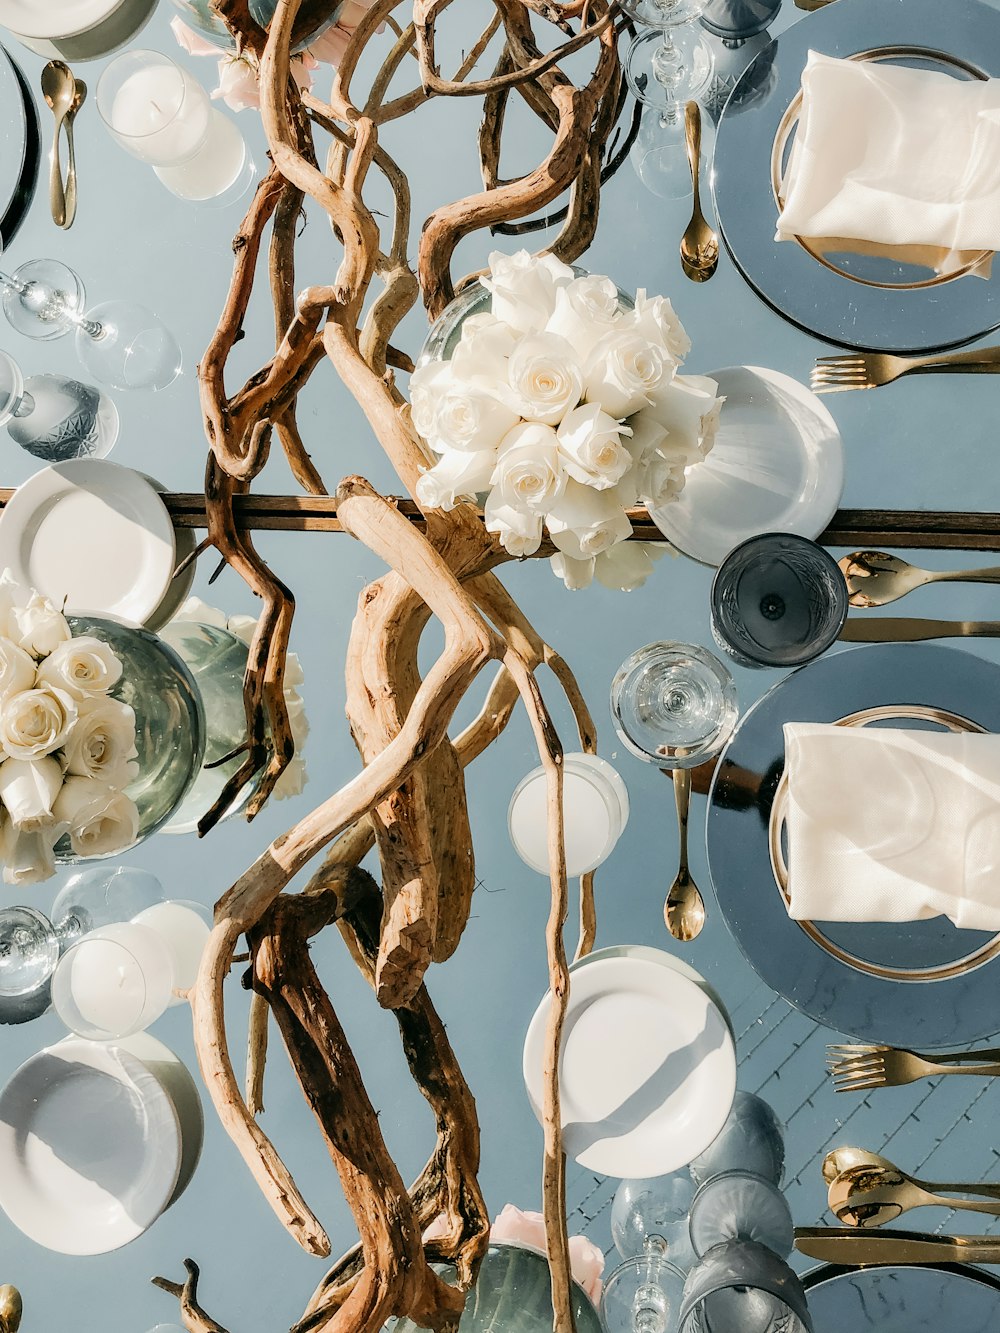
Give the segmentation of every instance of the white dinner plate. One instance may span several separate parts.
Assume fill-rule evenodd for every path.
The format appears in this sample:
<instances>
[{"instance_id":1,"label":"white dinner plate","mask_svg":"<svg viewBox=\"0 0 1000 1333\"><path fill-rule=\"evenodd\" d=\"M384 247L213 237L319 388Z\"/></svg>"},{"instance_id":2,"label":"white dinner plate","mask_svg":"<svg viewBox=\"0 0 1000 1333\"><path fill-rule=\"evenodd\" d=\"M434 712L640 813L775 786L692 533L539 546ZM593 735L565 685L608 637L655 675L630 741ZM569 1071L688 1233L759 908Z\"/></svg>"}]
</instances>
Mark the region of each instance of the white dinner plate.
<instances>
[{"instance_id":1,"label":"white dinner plate","mask_svg":"<svg viewBox=\"0 0 1000 1333\"><path fill-rule=\"evenodd\" d=\"M179 527L174 529L175 547L175 569L186 560L190 561L183 572L172 580L165 596L156 609L144 622L144 627L156 633L173 618L190 594L197 568L197 561L192 558L197 547L196 531L192 528ZM167 493L168 488L154 478L144 473L145 477L160 495Z\"/></svg>"},{"instance_id":2,"label":"white dinner plate","mask_svg":"<svg viewBox=\"0 0 1000 1333\"><path fill-rule=\"evenodd\" d=\"M167 1205L172 1206L188 1186L200 1160L204 1137L204 1115L198 1087L189 1069L177 1054L147 1031L117 1040L114 1044L140 1060L166 1091L174 1106L181 1133L181 1162L177 1181Z\"/></svg>"},{"instance_id":3,"label":"white dinner plate","mask_svg":"<svg viewBox=\"0 0 1000 1333\"><path fill-rule=\"evenodd\" d=\"M101 23L122 4L124 0L0 0L0 24L9 28L15 35L40 38L66 37L81 34Z\"/></svg>"},{"instance_id":4,"label":"white dinner plate","mask_svg":"<svg viewBox=\"0 0 1000 1333\"><path fill-rule=\"evenodd\" d=\"M735 1042L735 1034L730 1017L720 996L713 986L689 964L679 957L647 945L614 945L595 950L569 964L569 973L603 958L636 957L652 961L669 968L688 978L701 988L720 1011Z\"/></svg>"},{"instance_id":5,"label":"white dinner plate","mask_svg":"<svg viewBox=\"0 0 1000 1333\"><path fill-rule=\"evenodd\" d=\"M113 1251L142 1235L172 1200L181 1168L181 1132L175 1107L164 1086L139 1058L114 1045L71 1039L37 1053L18 1068L0 1095L0 1207L22 1232L39 1244L62 1254L91 1255Z\"/></svg>"},{"instance_id":6,"label":"white dinner plate","mask_svg":"<svg viewBox=\"0 0 1000 1333\"><path fill-rule=\"evenodd\" d=\"M621 1178L641 1178L667 1174L687 1164L708 1147L722 1129L731 1108L736 1086L736 1060L732 1035L720 1009L696 982L656 960L634 956L597 958L572 973L560 1068L563 1147L578 1163L601 1174ZM528 1096L537 1117L542 1119L545 1031L552 997L547 993L533 1016L524 1044L523 1071Z\"/></svg>"},{"instance_id":7,"label":"white dinner plate","mask_svg":"<svg viewBox=\"0 0 1000 1333\"><path fill-rule=\"evenodd\" d=\"M8 567L19 584L42 592L69 614L91 614L141 624L154 614L168 592L175 566L176 550L173 526L167 509L154 487L139 473L106 460L78 459L42 469L17 489L0 516L0 568Z\"/></svg>"},{"instance_id":8,"label":"white dinner plate","mask_svg":"<svg viewBox=\"0 0 1000 1333\"><path fill-rule=\"evenodd\" d=\"M839 504L844 484L843 446L837 426L821 399L789 376L762 367L740 366L711 372L725 398L715 443L705 460L688 470L684 489L678 499L651 511L651 516L667 538L684 554L715 567L741 542L766 532L789 532L814 540L826 529Z\"/></svg>"}]
</instances>

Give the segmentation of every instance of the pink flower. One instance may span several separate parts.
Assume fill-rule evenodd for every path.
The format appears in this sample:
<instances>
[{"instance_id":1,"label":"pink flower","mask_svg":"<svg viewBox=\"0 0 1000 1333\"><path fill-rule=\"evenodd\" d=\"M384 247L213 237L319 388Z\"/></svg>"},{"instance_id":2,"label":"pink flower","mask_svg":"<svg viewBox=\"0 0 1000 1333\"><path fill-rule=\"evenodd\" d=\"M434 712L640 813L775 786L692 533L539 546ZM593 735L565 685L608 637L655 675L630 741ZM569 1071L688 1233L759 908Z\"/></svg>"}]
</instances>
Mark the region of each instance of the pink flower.
<instances>
[{"instance_id":1,"label":"pink flower","mask_svg":"<svg viewBox=\"0 0 1000 1333\"><path fill-rule=\"evenodd\" d=\"M539 1212L523 1211L508 1202L491 1225L491 1240L526 1244L547 1253L544 1219ZM569 1248L572 1276L595 1305L599 1304L602 1287L601 1278L604 1267L604 1256L598 1247L581 1234L569 1238Z\"/></svg>"},{"instance_id":2,"label":"pink flower","mask_svg":"<svg viewBox=\"0 0 1000 1333\"><path fill-rule=\"evenodd\" d=\"M259 80L256 68L245 58L235 58L225 57L219 61L219 85L212 93L212 99L222 99L234 112L250 108L259 108L260 102Z\"/></svg>"},{"instance_id":3,"label":"pink flower","mask_svg":"<svg viewBox=\"0 0 1000 1333\"><path fill-rule=\"evenodd\" d=\"M346 0L335 24L325 31L311 43L306 51L317 60L338 67L353 33L373 0Z\"/></svg>"},{"instance_id":4,"label":"pink flower","mask_svg":"<svg viewBox=\"0 0 1000 1333\"><path fill-rule=\"evenodd\" d=\"M188 53L195 56L206 55L219 56L219 47L208 40L185 24L180 17L176 16L170 21L170 27L179 46Z\"/></svg>"}]
</instances>

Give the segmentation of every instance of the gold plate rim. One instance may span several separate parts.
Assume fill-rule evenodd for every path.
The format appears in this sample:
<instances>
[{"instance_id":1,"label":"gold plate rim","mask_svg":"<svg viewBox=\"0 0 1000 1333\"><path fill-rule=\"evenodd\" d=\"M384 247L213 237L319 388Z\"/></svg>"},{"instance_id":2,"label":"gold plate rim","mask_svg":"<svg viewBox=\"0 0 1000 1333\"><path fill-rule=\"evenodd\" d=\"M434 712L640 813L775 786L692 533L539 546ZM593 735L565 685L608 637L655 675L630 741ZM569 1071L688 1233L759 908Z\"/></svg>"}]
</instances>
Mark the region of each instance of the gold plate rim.
<instances>
[{"instance_id":1,"label":"gold plate rim","mask_svg":"<svg viewBox=\"0 0 1000 1333\"><path fill-rule=\"evenodd\" d=\"M813 921L799 920L794 923L825 952L854 970L888 980L908 982L938 981L963 974L980 966L1000 953L1000 932L971 954L938 967L909 969L887 967L858 957L830 940ZM864 726L879 720L921 720L934 722L953 732L985 733L987 729L970 719L946 709L920 705L897 704L867 708L835 720L835 726ZM786 771L782 775L775 792L769 819L768 834L770 861L775 884L787 909L790 904L787 866L781 844L787 803L788 776Z\"/></svg>"},{"instance_id":2,"label":"gold plate rim","mask_svg":"<svg viewBox=\"0 0 1000 1333\"><path fill-rule=\"evenodd\" d=\"M893 291L918 290L936 287L957 280L978 268L993 252L986 250L977 252L973 258L959 269L924 280L908 283L882 283L859 277L834 264L804 238L795 235L795 242L816 262L844 279L867 287ZM876 47L852 54L848 59L859 62L873 62L906 56L933 57L942 63L965 71L978 80L987 80L989 76L972 63L937 49L910 45ZM775 204L780 214L784 206L784 198L781 192L781 166L788 137L797 121L802 99L801 86L780 120L772 146L771 161L771 186Z\"/></svg>"}]
</instances>

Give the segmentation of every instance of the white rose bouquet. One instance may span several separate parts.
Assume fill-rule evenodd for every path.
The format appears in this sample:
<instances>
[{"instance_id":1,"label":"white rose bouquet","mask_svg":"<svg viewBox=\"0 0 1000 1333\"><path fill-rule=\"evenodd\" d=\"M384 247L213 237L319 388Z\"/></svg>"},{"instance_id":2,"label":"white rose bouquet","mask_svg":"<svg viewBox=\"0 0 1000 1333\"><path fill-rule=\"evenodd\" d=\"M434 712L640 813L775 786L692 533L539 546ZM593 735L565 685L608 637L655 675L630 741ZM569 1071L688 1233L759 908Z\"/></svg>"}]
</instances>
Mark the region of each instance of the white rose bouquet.
<instances>
[{"instance_id":1,"label":"white rose bouquet","mask_svg":"<svg viewBox=\"0 0 1000 1333\"><path fill-rule=\"evenodd\" d=\"M123 664L107 643L92 635L73 636L67 620L48 600L34 591L22 592L5 571L0 580L0 858L6 883L29 884L49 878L55 871L54 846L66 834L76 855L106 855L130 846L139 835L139 812L124 790L138 775L135 720L133 709L108 695L123 673Z\"/></svg>"},{"instance_id":2,"label":"white rose bouquet","mask_svg":"<svg viewBox=\"0 0 1000 1333\"><path fill-rule=\"evenodd\" d=\"M538 550L546 527L557 550L552 567L570 589L586 587L594 577L607 586L628 591L642 584L662 551L650 543L625 543L632 531L625 509L641 501L656 509L679 496L687 470L703 460L713 445L722 400L712 379L678 373L691 344L668 299L638 291L633 308L624 308L617 286L606 276L580 276L552 255L492 253L484 285L492 295L492 311L467 317L451 360L423 363L411 376L412 420L439 460L419 478L416 497L426 507L447 509L484 491L486 525L510 554L523 558Z\"/></svg>"}]
</instances>

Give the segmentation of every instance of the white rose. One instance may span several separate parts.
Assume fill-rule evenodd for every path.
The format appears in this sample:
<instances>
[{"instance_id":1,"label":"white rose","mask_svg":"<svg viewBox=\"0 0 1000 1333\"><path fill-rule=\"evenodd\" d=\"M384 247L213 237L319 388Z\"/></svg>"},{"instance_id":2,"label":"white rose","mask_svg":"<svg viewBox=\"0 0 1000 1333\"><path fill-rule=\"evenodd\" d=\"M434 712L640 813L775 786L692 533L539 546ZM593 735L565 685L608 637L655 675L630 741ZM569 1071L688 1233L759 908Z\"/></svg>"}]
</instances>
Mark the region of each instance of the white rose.
<instances>
[{"instance_id":1,"label":"white rose","mask_svg":"<svg viewBox=\"0 0 1000 1333\"><path fill-rule=\"evenodd\" d=\"M494 502L525 512L543 515L563 493L567 481L560 458L556 433L550 426L534 422L526 422L517 426L505 437L490 481L498 490Z\"/></svg>"},{"instance_id":2,"label":"white rose","mask_svg":"<svg viewBox=\"0 0 1000 1333\"><path fill-rule=\"evenodd\" d=\"M700 451L703 460L714 446L721 421L721 410L726 400L725 397L717 397L714 405L701 417L701 428Z\"/></svg>"},{"instance_id":3,"label":"white rose","mask_svg":"<svg viewBox=\"0 0 1000 1333\"><path fill-rule=\"evenodd\" d=\"M137 754L134 710L127 705L109 698L93 698L80 701L78 719L65 742L64 751L68 774L99 780L120 789L127 787L138 775L138 765L133 762Z\"/></svg>"},{"instance_id":4,"label":"white rose","mask_svg":"<svg viewBox=\"0 0 1000 1333\"><path fill-rule=\"evenodd\" d=\"M591 351L587 364L584 379L586 399L597 403L610 415L616 419L627 417L649 403L655 390L673 374L673 366L660 348L635 332L614 331L600 338Z\"/></svg>"},{"instance_id":5,"label":"white rose","mask_svg":"<svg viewBox=\"0 0 1000 1333\"><path fill-rule=\"evenodd\" d=\"M448 450L435 465L423 473L416 483L416 499L426 509L440 508L449 511L464 497L471 497L489 486L497 456L495 451L467 452Z\"/></svg>"},{"instance_id":6,"label":"white rose","mask_svg":"<svg viewBox=\"0 0 1000 1333\"><path fill-rule=\"evenodd\" d=\"M593 580L596 561L594 557L583 559L574 559L558 550L550 559L550 565L555 575L563 580L565 587L572 592L589 587Z\"/></svg>"},{"instance_id":7,"label":"white rose","mask_svg":"<svg viewBox=\"0 0 1000 1333\"><path fill-rule=\"evenodd\" d=\"M601 584L613 590L628 591L641 587L653 569L653 564L662 557L664 552L657 544L642 542L629 541L620 543L596 557L594 575Z\"/></svg>"},{"instance_id":8,"label":"white rose","mask_svg":"<svg viewBox=\"0 0 1000 1333\"><path fill-rule=\"evenodd\" d=\"M62 643L71 638L71 631L65 618L55 607L49 599L37 593L33 593L26 606L14 606L10 614L10 636L21 647L37 659L48 656Z\"/></svg>"},{"instance_id":9,"label":"white rose","mask_svg":"<svg viewBox=\"0 0 1000 1333\"><path fill-rule=\"evenodd\" d=\"M436 452L443 453L446 449L473 452L496 448L503 437L519 420L519 413L497 393L491 392L482 385L456 381L446 387L439 401L434 432L427 441Z\"/></svg>"},{"instance_id":10,"label":"white rose","mask_svg":"<svg viewBox=\"0 0 1000 1333\"><path fill-rule=\"evenodd\" d=\"M49 826L53 821L53 804L63 784L63 769L58 760L50 756L34 760L7 759L0 766L0 797L15 826L28 832Z\"/></svg>"},{"instance_id":11,"label":"white rose","mask_svg":"<svg viewBox=\"0 0 1000 1333\"><path fill-rule=\"evenodd\" d=\"M510 256L496 250L489 255L490 275L481 279L483 285L492 293L492 315L520 333L543 329L553 309L556 289L571 282L574 276L572 269L550 254L535 256L524 249Z\"/></svg>"},{"instance_id":12,"label":"white rose","mask_svg":"<svg viewBox=\"0 0 1000 1333\"><path fill-rule=\"evenodd\" d=\"M209 605L195 595L186 599L172 619L179 621L200 623L221 629L227 629L227 619L225 613Z\"/></svg>"},{"instance_id":13,"label":"white rose","mask_svg":"<svg viewBox=\"0 0 1000 1333\"><path fill-rule=\"evenodd\" d=\"M541 543L543 524L541 514L523 512L503 503L493 492L485 503L485 525L488 532L498 535L502 546L511 555L519 558L530 556L537 551Z\"/></svg>"},{"instance_id":14,"label":"white rose","mask_svg":"<svg viewBox=\"0 0 1000 1333\"><path fill-rule=\"evenodd\" d=\"M622 442L622 436L631 436L631 429L618 423L595 403L587 403L571 410L558 427L557 436L568 476L575 480L598 489L606 489L617 484L632 465L632 455Z\"/></svg>"},{"instance_id":15,"label":"white rose","mask_svg":"<svg viewBox=\"0 0 1000 1333\"><path fill-rule=\"evenodd\" d=\"M122 663L107 643L94 636L79 636L62 643L38 666L37 682L63 689L78 699L104 694L115 685L122 675Z\"/></svg>"},{"instance_id":16,"label":"white rose","mask_svg":"<svg viewBox=\"0 0 1000 1333\"><path fill-rule=\"evenodd\" d=\"M494 386L507 384L508 361L517 343L518 335L511 327L488 312L467 318L463 324L461 338L452 355L450 364L457 380Z\"/></svg>"},{"instance_id":17,"label":"white rose","mask_svg":"<svg viewBox=\"0 0 1000 1333\"><path fill-rule=\"evenodd\" d=\"M631 327L645 338L647 342L661 345L675 364L680 365L691 349L691 341L668 299L661 296L648 298L644 289L639 289L636 294L634 310L626 313L622 319L623 326Z\"/></svg>"},{"instance_id":18,"label":"white rose","mask_svg":"<svg viewBox=\"0 0 1000 1333\"><path fill-rule=\"evenodd\" d=\"M581 363L572 345L565 339L551 333L537 333L522 338L508 363L508 378L514 400L522 416L529 420L555 425L580 401L583 393L583 375Z\"/></svg>"},{"instance_id":19,"label":"white rose","mask_svg":"<svg viewBox=\"0 0 1000 1333\"><path fill-rule=\"evenodd\" d=\"M50 754L64 743L78 715L77 701L65 691L48 685L43 685L6 698L0 705L0 748L10 758L31 759Z\"/></svg>"},{"instance_id":20,"label":"white rose","mask_svg":"<svg viewBox=\"0 0 1000 1333\"><path fill-rule=\"evenodd\" d=\"M276 800L285 800L301 794L307 781L307 771L305 761L295 755L283 771L272 791L272 797Z\"/></svg>"},{"instance_id":21,"label":"white rose","mask_svg":"<svg viewBox=\"0 0 1000 1333\"><path fill-rule=\"evenodd\" d=\"M32 688L35 682L36 665L34 659L20 647L6 638L0 638L0 704L10 696Z\"/></svg>"},{"instance_id":22,"label":"white rose","mask_svg":"<svg viewBox=\"0 0 1000 1333\"><path fill-rule=\"evenodd\" d=\"M136 842L139 831L139 811L128 796L104 783L80 776L70 775L66 780L55 802L54 811L56 820L67 825L73 852L79 856L101 856L124 850Z\"/></svg>"},{"instance_id":23,"label":"white rose","mask_svg":"<svg viewBox=\"0 0 1000 1333\"><path fill-rule=\"evenodd\" d=\"M443 390L453 381L453 372L447 362L432 361L413 370L410 379L411 420L418 433L426 440L436 432L437 409Z\"/></svg>"},{"instance_id":24,"label":"white rose","mask_svg":"<svg viewBox=\"0 0 1000 1333\"><path fill-rule=\"evenodd\" d=\"M639 498L652 509L658 508L678 498L684 488L686 477L685 466L665 457L656 450L645 456L636 466L636 487Z\"/></svg>"},{"instance_id":25,"label":"white rose","mask_svg":"<svg viewBox=\"0 0 1000 1333\"><path fill-rule=\"evenodd\" d=\"M654 394L650 406L646 409L651 417L667 429L671 451L685 454L691 462L703 456L702 440L708 432L710 446L718 420L718 414L721 403L717 396L718 384L706 376L676 375L670 382L663 385Z\"/></svg>"},{"instance_id":26,"label":"white rose","mask_svg":"<svg viewBox=\"0 0 1000 1333\"><path fill-rule=\"evenodd\" d=\"M556 547L565 554L577 560L599 555L631 534L631 524L622 507L621 500L615 489L599 491L569 479L565 486L565 492L547 513L546 520L549 532Z\"/></svg>"},{"instance_id":27,"label":"white rose","mask_svg":"<svg viewBox=\"0 0 1000 1333\"><path fill-rule=\"evenodd\" d=\"M23 604L29 595L16 582L9 568L5 568L0 575L0 636L7 638L12 638L12 612L15 605Z\"/></svg>"},{"instance_id":28,"label":"white rose","mask_svg":"<svg viewBox=\"0 0 1000 1333\"><path fill-rule=\"evenodd\" d=\"M600 337L610 331L621 319L618 288L608 277L588 276L578 278L556 290L553 311L546 325L546 331L560 335L569 341L581 359L585 360Z\"/></svg>"},{"instance_id":29,"label":"white rose","mask_svg":"<svg viewBox=\"0 0 1000 1333\"><path fill-rule=\"evenodd\" d=\"M26 886L49 879L55 874L56 868L53 851L54 844L64 831L62 826L54 825L29 831L18 829L4 816L0 828L0 858L3 862L3 879L5 883L17 886Z\"/></svg>"}]
</instances>

